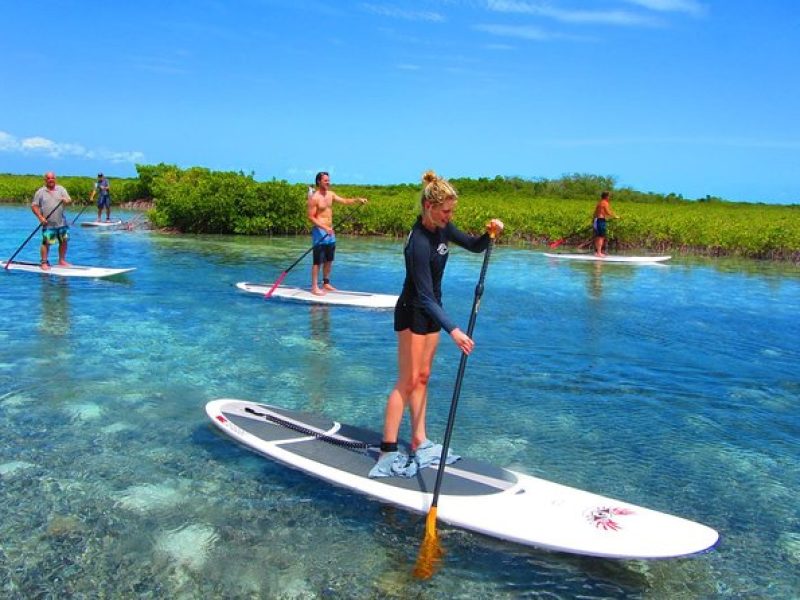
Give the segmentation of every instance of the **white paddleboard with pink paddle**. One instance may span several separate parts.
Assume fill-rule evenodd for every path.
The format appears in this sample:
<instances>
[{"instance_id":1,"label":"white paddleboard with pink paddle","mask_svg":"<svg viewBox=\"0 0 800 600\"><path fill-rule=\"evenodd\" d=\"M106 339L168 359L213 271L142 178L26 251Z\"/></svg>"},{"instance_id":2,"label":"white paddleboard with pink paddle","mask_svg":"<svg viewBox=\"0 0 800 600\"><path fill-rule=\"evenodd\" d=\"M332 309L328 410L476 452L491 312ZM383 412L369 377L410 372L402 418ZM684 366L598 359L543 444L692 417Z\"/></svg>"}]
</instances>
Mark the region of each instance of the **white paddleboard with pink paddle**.
<instances>
[{"instance_id":1,"label":"white paddleboard with pink paddle","mask_svg":"<svg viewBox=\"0 0 800 600\"><path fill-rule=\"evenodd\" d=\"M670 255L637 256L617 255L612 255L598 256L593 253L548 253L546 252L542 254L549 258L585 261L616 263L650 264L663 262L672 259Z\"/></svg>"},{"instance_id":2,"label":"white paddleboard with pink paddle","mask_svg":"<svg viewBox=\"0 0 800 600\"><path fill-rule=\"evenodd\" d=\"M324 305L332 305L379 309L394 309L399 296L386 294L352 291L328 291L322 295L314 295L310 289L279 285L272 293L269 299L285 300ZM272 287L272 283L261 283L239 282L236 287L245 292L265 297Z\"/></svg>"}]
</instances>

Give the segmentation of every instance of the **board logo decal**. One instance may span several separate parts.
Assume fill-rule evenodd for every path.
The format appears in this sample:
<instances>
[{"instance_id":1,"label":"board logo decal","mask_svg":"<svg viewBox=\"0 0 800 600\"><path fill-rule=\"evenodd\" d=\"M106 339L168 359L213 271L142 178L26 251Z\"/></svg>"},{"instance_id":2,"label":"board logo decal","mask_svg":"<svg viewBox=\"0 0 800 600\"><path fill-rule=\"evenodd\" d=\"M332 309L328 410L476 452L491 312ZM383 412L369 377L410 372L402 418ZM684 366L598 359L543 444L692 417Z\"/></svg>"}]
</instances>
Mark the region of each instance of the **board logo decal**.
<instances>
[{"instance_id":1,"label":"board logo decal","mask_svg":"<svg viewBox=\"0 0 800 600\"><path fill-rule=\"evenodd\" d=\"M586 513L586 517L589 522L593 523L596 528L608 531L619 531L622 527L617 517L635 514L633 510L627 508L609 507L598 507Z\"/></svg>"}]
</instances>

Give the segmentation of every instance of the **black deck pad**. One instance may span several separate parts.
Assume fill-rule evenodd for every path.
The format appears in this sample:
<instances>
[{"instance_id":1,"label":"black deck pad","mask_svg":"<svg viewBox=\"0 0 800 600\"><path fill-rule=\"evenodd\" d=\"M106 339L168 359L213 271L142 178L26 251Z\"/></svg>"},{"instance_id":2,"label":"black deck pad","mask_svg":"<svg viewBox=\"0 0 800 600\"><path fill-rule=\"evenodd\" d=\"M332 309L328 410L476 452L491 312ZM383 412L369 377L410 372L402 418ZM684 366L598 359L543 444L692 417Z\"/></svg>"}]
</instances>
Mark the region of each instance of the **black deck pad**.
<instances>
[{"instance_id":1,"label":"black deck pad","mask_svg":"<svg viewBox=\"0 0 800 600\"><path fill-rule=\"evenodd\" d=\"M309 440L310 435L255 414L266 409L293 423L298 422L312 432L331 432L336 422L322 416L253 403L251 407L254 413L245 414L223 411L225 417L242 429L262 440L279 443L282 449L347 473L367 477L378 456L381 434L364 428L342 424L335 432L336 439L326 440L325 434ZM440 495L485 495L498 493L512 486L517 478L507 470L473 459L463 458L452 465L447 465ZM416 476L411 478L393 477L376 479L388 486L433 493L437 471L437 467L428 467L420 470ZM346 447L335 443L338 438L347 438L368 447Z\"/></svg>"}]
</instances>

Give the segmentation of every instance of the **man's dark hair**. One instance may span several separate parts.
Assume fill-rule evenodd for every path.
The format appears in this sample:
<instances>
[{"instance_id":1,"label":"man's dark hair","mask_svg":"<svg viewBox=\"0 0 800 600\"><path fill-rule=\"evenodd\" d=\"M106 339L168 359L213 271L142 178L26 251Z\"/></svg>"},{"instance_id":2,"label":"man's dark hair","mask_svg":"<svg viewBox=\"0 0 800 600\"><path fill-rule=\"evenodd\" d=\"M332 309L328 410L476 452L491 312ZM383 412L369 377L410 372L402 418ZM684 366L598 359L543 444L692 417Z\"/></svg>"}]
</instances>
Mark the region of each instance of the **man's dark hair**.
<instances>
[{"instance_id":1,"label":"man's dark hair","mask_svg":"<svg viewBox=\"0 0 800 600\"><path fill-rule=\"evenodd\" d=\"M322 177L327 175L328 177L330 173L322 171L317 173L315 179L315 185L319 186Z\"/></svg>"}]
</instances>

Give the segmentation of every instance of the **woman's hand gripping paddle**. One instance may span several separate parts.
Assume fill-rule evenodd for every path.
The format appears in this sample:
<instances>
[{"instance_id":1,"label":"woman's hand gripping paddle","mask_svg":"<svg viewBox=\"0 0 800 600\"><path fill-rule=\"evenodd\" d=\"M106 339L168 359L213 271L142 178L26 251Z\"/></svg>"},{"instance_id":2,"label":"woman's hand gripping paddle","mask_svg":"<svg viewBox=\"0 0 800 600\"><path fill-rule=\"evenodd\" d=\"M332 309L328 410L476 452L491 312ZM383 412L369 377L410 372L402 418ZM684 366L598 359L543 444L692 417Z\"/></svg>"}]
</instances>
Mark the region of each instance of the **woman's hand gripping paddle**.
<instances>
[{"instance_id":1,"label":"woman's hand gripping paddle","mask_svg":"<svg viewBox=\"0 0 800 600\"><path fill-rule=\"evenodd\" d=\"M448 417L431 505L426 520L425 535L419 551L413 574L420 579L428 579L436 572L439 563L444 553L440 545L436 528L438 500L443 479L446 461L464 374L466 366L468 354L462 353L459 365ZM490 232L490 243L486 250L478 282L475 289L475 293L467 331L467 336L472 337L483 291L486 273L496 234L494 230Z\"/></svg>"},{"instance_id":2,"label":"woman's hand gripping paddle","mask_svg":"<svg viewBox=\"0 0 800 600\"><path fill-rule=\"evenodd\" d=\"M13 260L42 226L41 221L37 226L31 233L25 241L19 247L8 260L4 268L8 270L11 265ZM45 218L45 223L53 213L63 204L63 199L49 212Z\"/></svg>"}]
</instances>

